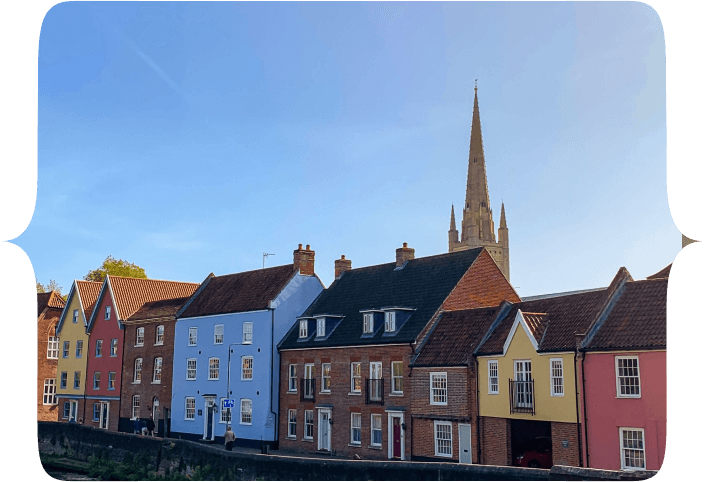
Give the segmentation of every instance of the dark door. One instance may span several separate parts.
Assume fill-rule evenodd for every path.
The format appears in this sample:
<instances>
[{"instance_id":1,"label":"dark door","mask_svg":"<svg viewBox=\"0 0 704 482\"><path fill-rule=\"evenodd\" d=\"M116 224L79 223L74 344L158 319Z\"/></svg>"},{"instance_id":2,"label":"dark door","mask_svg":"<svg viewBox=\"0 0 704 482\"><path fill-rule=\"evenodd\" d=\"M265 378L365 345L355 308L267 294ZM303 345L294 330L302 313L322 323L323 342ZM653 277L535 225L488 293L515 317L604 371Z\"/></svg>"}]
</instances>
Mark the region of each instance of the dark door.
<instances>
[{"instance_id":1,"label":"dark door","mask_svg":"<svg viewBox=\"0 0 704 482\"><path fill-rule=\"evenodd\" d=\"M392 456L395 458L401 458L401 423L399 417L392 417L392 422L393 444L393 451Z\"/></svg>"},{"instance_id":2,"label":"dark door","mask_svg":"<svg viewBox=\"0 0 704 482\"><path fill-rule=\"evenodd\" d=\"M213 407L210 403L207 409L207 431L206 438L211 441L213 434Z\"/></svg>"}]
</instances>

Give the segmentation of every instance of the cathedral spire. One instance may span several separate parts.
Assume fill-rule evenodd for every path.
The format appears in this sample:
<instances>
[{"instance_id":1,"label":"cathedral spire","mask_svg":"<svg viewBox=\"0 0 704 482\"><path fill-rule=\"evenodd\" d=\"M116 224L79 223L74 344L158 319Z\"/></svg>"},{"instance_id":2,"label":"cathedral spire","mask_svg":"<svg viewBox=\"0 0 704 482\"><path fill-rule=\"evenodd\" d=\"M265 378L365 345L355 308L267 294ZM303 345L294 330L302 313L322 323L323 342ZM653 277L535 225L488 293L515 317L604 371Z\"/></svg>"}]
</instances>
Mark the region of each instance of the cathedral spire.
<instances>
[{"instance_id":1,"label":"cathedral spire","mask_svg":"<svg viewBox=\"0 0 704 482\"><path fill-rule=\"evenodd\" d=\"M456 229L455 217L454 208L454 204L452 204L451 213L450 229L451 231L455 231Z\"/></svg>"},{"instance_id":2,"label":"cathedral spire","mask_svg":"<svg viewBox=\"0 0 704 482\"><path fill-rule=\"evenodd\" d=\"M488 193L483 145L480 116L479 112L477 88L475 79L475 89L472 123L471 127L466 194L465 209L470 209L474 212L478 212L478 207L482 205L487 213L490 209Z\"/></svg>"},{"instance_id":3,"label":"cathedral spire","mask_svg":"<svg viewBox=\"0 0 704 482\"><path fill-rule=\"evenodd\" d=\"M502 201L501 211L500 224L500 229L505 228L507 228L505 213L504 204Z\"/></svg>"}]
</instances>

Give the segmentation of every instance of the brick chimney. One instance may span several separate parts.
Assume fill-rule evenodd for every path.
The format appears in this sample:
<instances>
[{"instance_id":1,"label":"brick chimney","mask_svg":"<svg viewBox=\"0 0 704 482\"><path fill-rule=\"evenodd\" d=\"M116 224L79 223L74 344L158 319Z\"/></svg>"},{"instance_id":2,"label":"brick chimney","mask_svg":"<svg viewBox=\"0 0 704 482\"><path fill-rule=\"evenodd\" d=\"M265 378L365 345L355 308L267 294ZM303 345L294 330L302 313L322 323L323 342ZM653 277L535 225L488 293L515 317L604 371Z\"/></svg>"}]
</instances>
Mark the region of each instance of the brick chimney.
<instances>
[{"instance_id":1,"label":"brick chimney","mask_svg":"<svg viewBox=\"0 0 704 482\"><path fill-rule=\"evenodd\" d=\"M407 243L403 242L403 247L396 249L396 266L401 267L408 260L414 259L414 254L415 250L412 248L408 248Z\"/></svg>"},{"instance_id":2,"label":"brick chimney","mask_svg":"<svg viewBox=\"0 0 704 482\"><path fill-rule=\"evenodd\" d=\"M345 255L341 255L341 257L339 260L335 260L334 267L335 265L335 279L339 278L341 274L345 271L352 270L352 264L351 260L345 258Z\"/></svg>"},{"instance_id":3,"label":"brick chimney","mask_svg":"<svg viewBox=\"0 0 704 482\"><path fill-rule=\"evenodd\" d=\"M305 249L302 248L302 244L298 244L298 249L293 251L293 261L294 267L300 271L300 274L312 276L315 274L314 269L314 262L315 252L310 249L310 245L306 245Z\"/></svg>"}]
</instances>

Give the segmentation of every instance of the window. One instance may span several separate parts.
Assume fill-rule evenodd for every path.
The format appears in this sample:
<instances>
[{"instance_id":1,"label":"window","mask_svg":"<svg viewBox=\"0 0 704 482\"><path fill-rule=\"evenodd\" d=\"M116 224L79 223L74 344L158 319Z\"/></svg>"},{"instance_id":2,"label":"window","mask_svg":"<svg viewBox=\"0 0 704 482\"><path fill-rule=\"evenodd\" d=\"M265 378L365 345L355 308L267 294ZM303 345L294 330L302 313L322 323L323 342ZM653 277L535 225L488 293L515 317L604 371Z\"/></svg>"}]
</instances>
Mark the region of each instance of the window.
<instances>
[{"instance_id":1,"label":"window","mask_svg":"<svg viewBox=\"0 0 704 482\"><path fill-rule=\"evenodd\" d=\"M142 359L143 358L136 358L134 362L134 366L133 383L141 383L142 360Z\"/></svg>"},{"instance_id":2,"label":"window","mask_svg":"<svg viewBox=\"0 0 704 482\"><path fill-rule=\"evenodd\" d=\"M93 411L92 420L95 421L99 421L100 415L100 403L94 403L93 407Z\"/></svg>"},{"instance_id":3,"label":"window","mask_svg":"<svg viewBox=\"0 0 704 482\"><path fill-rule=\"evenodd\" d=\"M630 357L616 357L617 397L640 398L640 384L638 360L638 356L632 356Z\"/></svg>"},{"instance_id":4,"label":"window","mask_svg":"<svg viewBox=\"0 0 704 482\"><path fill-rule=\"evenodd\" d=\"M63 346L63 350L62 354L63 358L67 358L69 357L70 343L69 341L64 341Z\"/></svg>"},{"instance_id":5,"label":"window","mask_svg":"<svg viewBox=\"0 0 704 482\"><path fill-rule=\"evenodd\" d=\"M56 388L56 379L44 379L43 401L43 405L57 405Z\"/></svg>"},{"instance_id":6,"label":"window","mask_svg":"<svg viewBox=\"0 0 704 482\"><path fill-rule=\"evenodd\" d=\"M110 355L111 357L115 357L117 356L118 340L116 339L111 339Z\"/></svg>"},{"instance_id":7,"label":"window","mask_svg":"<svg viewBox=\"0 0 704 482\"><path fill-rule=\"evenodd\" d=\"M96 371L95 373L94 371L93 390L99 390L100 388L100 383L101 373Z\"/></svg>"},{"instance_id":8,"label":"window","mask_svg":"<svg viewBox=\"0 0 704 482\"><path fill-rule=\"evenodd\" d=\"M225 423L230 424L231 420L231 408L225 408L225 398L221 398L220 401L220 423Z\"/></svg>"},{"instance_id":9,"label":"window","mask_svg":"<svg viewBox=\"0 0 704 482\"><path fill-rule=\"evenodd\" d=\"M143 346L144 344L144 327L138 327L136 330L136 337L135 346Z\"/></svg>"},{"instance_id":10,"label":"window","mask_svg":"<svg viewBox=\"0 0 704 482\"><path fill-rule=\"evenodd\" d=\"M321 392L330 392L331 384L331 363L322 363L322 381Z\"/></svg>"},{"instance_id":11,"label":"window","mask_svg":"<svg viewBox=\"0 0 704 482\"><path fill-rule=\"evenodd\" d=\"M289 367L289 392L297 392L297 385L296 381L297 371L297 366L294 364L290 364Z\"/></svg>"},{"instance_id":12,"label":"window","mask_svg":"<svg viewBox=\"0 0 704 482\"><path fill-rule=\"evenodd\" d=\"M74 383L73 388L75 389L79 389L80 387L80 377L81 373L80 371L76 371L75 373L74 371Z\"/></svg>"},{"instance_id":13,"label":"window","mask_svg":"<svg viewBox=\"0 0 704 482\"><path fill-rule=\"evenodd\" d=\"M161 381L162 363L162 357L157 357L154 359L153 378L153 383L160 383Z\"/></svg>"},{"instance_id":14,"label":"window","mask_svg":"<svg viewBox=\"0 0 704 482\"><path fill-rule=\"evenodd\" d=\"M76 309L74 310L73 311L72 318L72 322L75 323L79 322L78 321L78 310Z\"/></svg>"},{"instance_id":15,"label":"window","mask_svg":"<svg viewBox=\"0 0 704 482\"><path fill-rule=\"evenodd\" d=\"M396 313L394 312L386 312L385 315L385 331L388 332L394 332L396 326L395 322L396 318Z\"/></svg>"},{"instance_id":16,"label":"window","mask_svg":"<svg viewBox=\"0 0 704 482\"><path fill-rule=\"evenodd\" d=\"M164 325L158 325L156 328L156 334L155 345L163 345L164 341Z\"/></svg>"},{"instance_id":17,"label":"window","mask_svg":"<svg viewBox=\"0 0 704 482\"><path fill-rule=\"evenodd\" d=\"M106 306L105 309L105 315L104 319L107 320L111 319L110 318L111 312L111 306Z\"/></svg>"},{"instance_id":18,"label":"window","mask_svg":"<svg viewBox=\"0 0 704 482\"><path fill-rule=\"evenodd\" d=\"M367 334L369 333L373 333L374 323L373 317L373 313L366 313L368 314L364 314L363 320L363 333Z\"/></svg>"},{"instance_id":19,"label":"window","mask_svg":"<svg viewBox=\"0 0 704 482\"><path fill-rule=\"evenodd\" d=\"M251 344L253 340L252 333L253 335L253 323L251 322L243 322L243 332L242 343L245 344Z\"/></svg>"},{"instance_id":20,"label":"window","mask_svg":"<svg viewBox=\"0 0 704 482\"><path fill-rule=\"evenodd\" d=\"M108 386L108 390L114 390L115 388L116 376L116 372L109 372Z\"/></svg>"},{"instance_id":21,"label":"window","mask_svg":"<svg viewBox=\"0 0 704 482\"><path fill-rule=\"evenodd\" d=\"M140 417L140 395L134 395L132 398L132 420L136 419Z\"/></svg>"},{"instance_id":22,"label":"window","mask_svg":"<svg viewBox=\"0 0 704 482\"><path fill-rule=\"evenodd\" d=\"M47 353L47 359L58 359L59 341L58 337L48 336Z\"/></svg>"},{"instance_id":23,"label":"window","mask_svg":"<svg viewBox=\"0 0 704 482\"><path fill-rule=\"evenodd\" d=\"M447 405L447 373L430 373L430 405Z\"/></svg>"},{"instance_id":24,"label":"window","mask_svg":"<svg viewBox=\"0 0 704 482\"><path fill-rule=\"evenodd\" d=\"M646 470L645 460L644 437L644 430L637 428L620 428L621 469L624 470Z\"/></svg>"},{"instance_id":25,"label":"window","mask_svg":"<svg viewBox=\"0 0 704 482\"><path fill-rule=\"evenodd\" d=\"M392 393L399 394L403 394L403 362L392 362Z\"/></svg>"},{"instance_id":26,"label":"window","mask_svg":"<svg viewBox=\"0 0 704 482\"><path fill-rule=\"evenodd\" d=\"M326 318L322 317L316 319L317 323L317 332L316 337L324 337L325 335L325 319Z\"/></svg>"},{"instance_id":27,"label":"window","mask_svg":"<svg viewBox=\"0 0 704 482\"><path fill-rule=\"evenodd\" d=\"M488 394L498 394L499 392L498 360L488 360L488 369L489 383Z\"/></svg>"},{"instance_id":28,"label":"window","mask_svg":"<svg viewBox=\"0 0 704 482\"><path fill-rule=\"evenodd\" d=\"M308 330L308 320L303 319L299 321L299 338L305 338L309 335L307 334Z\"/></svg>"},{"instance_id":29,"label":"window","mask_svg":"<svg viewBox=\"0 0 704 482\"><path fill-rule=\"evenodd\" d=\"M66 389L67 387L67 372L61 372L60 381L60 388L62 389Z\"/></svg>"},{"instance_id":30,"label":"window","mask_svg":"<svg viewBox=\"0 0 704 482\"><path fill-rule=\"evenodd\" d=\"M314 416L313 410L306 410L305 412L304 438L311 440L313 439L313 432L314 424L313 420Z\"/></svg>"},{"instance_id":31,"label":"window","mask_svg":"<svg viewBox=\"0 0 704 482\"><path fill-rule=\"evenodd\" d=\"M103 340L99 339L100 340L96 340L95 351L95 356L98 357L102 357L102 348Z\"/></svg>"},{"instance_id":32,"label":"window","mask_svg":"<svg viewBox=\"0 0 704 482\"><path fill-rule=\"evenodd\" d=\"M361 445L361 413L351 413L351 435L350 444Z\"/></svg>"},{"instance_id":33,"label":"window","mask_svg":"<svg viewBox=\"0 0 704 482\"><path fill-rule=\"evenodd\" d=\"M362 380L361 379L361 362L351 362L351 391L354 393L361 393Z\"/></svg>"},{"instance_id":34,"label":"window","mask_svg":"<svg viewBox=\"0 0 704 482\"><path fill-rule=\"evenodd\" d=\"M188 345L191 346L195 346L197 343L197 327L189 327L189 332Z\"/></svg>"},{"instance_id":35,"label":"window","mask_svg":"<svg viewBox=\"0 0 704 482\"><path fill-rule=\"evenodd\" d=\"M189 380L196 380L196 374L197 360L195 359L187 359L187 366L186 379Z\"/></svg>"},{"instance_id":36,"label":"window","mask_svg":"<svg viewBox=\"0 0 704 482\"><path fill-rule=\"evenodd\" d=\"M241 424L252 425L252 399L241 399L240 422Z\"/></svg>"},{"instance_id":37,"label":"window","mask_svg":"<svg viewBox=\"0 0 704 482\"><path fill-rule=\"evenodd\" d=\"M195 398L193 397L186 397L185 400L185 420L195 420Z\"/></svg>"},{"instance_id":38,"label":"window","mask_svg":"<svg viewBox=\"0 0 704 482\"><path fill-rule=\"evenodd\" d=\"M69 401L65 401L63 407L63 413L62 417L64 418L68 418L70 414L70 403Z\"/></svg>"},{"instance_id":39,"label":"window","mask_svg":"<svg viewBox=\"0 0 704 482\"><path fill-rule=\"evenodd\" d=\"M371 414L371 446L382 446L382 414Z\"/></svg>"},{"instance_id":40,"label":"window","mask_svg":"<svg viewBox=\"0 0 704 482\"><path fill-rule=\"evenodd\" d=\"M245 356L247 357L242 357L242 361L241 380L252 380L253 376L253 357L249 356Z\"/></svg>"},{"instance_id":41,"label":"window","mask_svg":"<svg viewBox=\"0 0 704 482\"><path fill-rule=\"evenodd\" d=\"M209 372L208 380L218 380L219 378L219 358L209 358Z\"/></svg>"},{"instance_id":42,"label":"window","mask_svg":"<svg viewBox=\"0 0 704 482\"><path fill-rule=\"evenodd\" d=\"M77 340L76 343L76 348L75 355L76 353L76 358L82 358L83 344L83 340Z\"/></svg>"},{"instance_id":43,"label":"window","mask_svg":"<svg viewBox=\"0 0 704 482\"><path fill-rule=\"evenodd\" d=\"M221 325L215 325L214 328L214 344L223 344L224 338L224 325L220 324Z\"/></svg>"},{"instance_id":44,"label":"window","mask_svg":"<svg viewBox=\"0 0 704 482\"><path fill-rule=\"evenodd\" d=\"M551 390L551 396L564 396L564 391L563 368L562 358L550 358L550 368Z\"/></svg>"},{"instance_id":45,"label":"window","mask_svg":"<svg viewBox=\"0 0 704 482\"><path fill-rule=\"evenodd\" d=\"M435 436L435 456L452 457L452 423L447 422L434 421L435 428L434 432Z\"/></svg>"},{"instance_id":46,"label":"window","mask_svg":"<svg viewBox=\"0 0 704 482\"><path fill-rule=\"evenodd\" d=\"M296 417L297 413L296 409L288 409L288 437L292 438L296 438Z\"/></svg>"}]
</instances>

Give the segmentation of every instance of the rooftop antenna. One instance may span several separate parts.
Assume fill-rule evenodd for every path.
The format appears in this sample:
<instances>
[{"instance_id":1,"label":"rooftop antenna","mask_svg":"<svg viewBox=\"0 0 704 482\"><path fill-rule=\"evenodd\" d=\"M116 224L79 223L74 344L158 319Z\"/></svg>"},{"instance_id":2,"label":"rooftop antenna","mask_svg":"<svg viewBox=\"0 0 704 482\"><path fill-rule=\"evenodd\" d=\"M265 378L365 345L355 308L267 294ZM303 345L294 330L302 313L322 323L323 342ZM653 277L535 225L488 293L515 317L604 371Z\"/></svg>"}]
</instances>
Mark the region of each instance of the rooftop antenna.
<instances>
[{"instance_id":1,"label":"rooftop antenna","mask_svg":"<svg viewBox=\"0 0 704 482\"><path fill-rule=\"evenodd\" d=\"M276 254L272 253L268 253L264 252L263 255L263 269L265 266L265 261L268 256L272 256Z\"/></svg>"}]
</instances>

